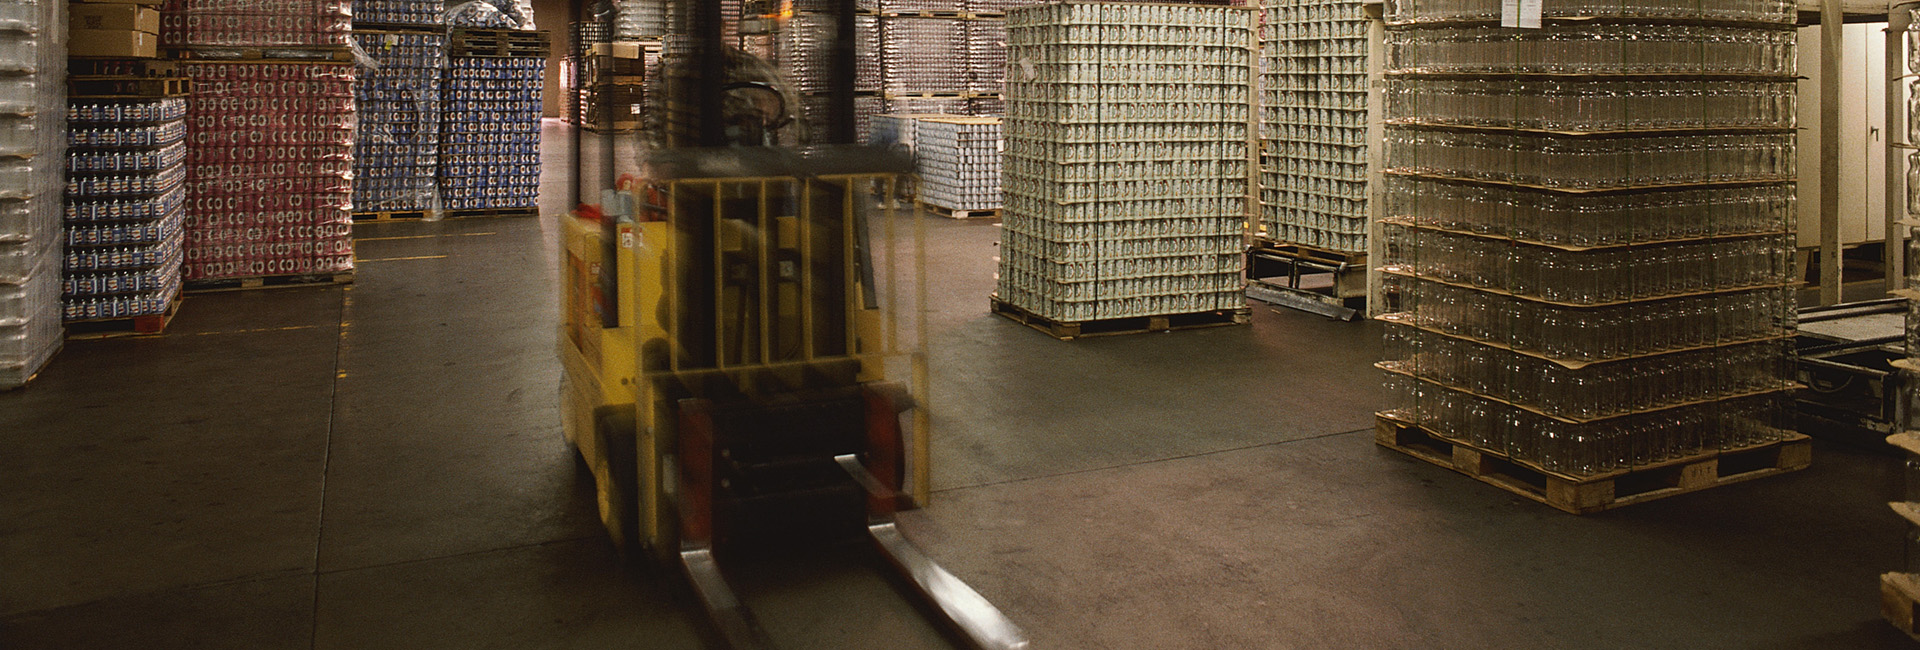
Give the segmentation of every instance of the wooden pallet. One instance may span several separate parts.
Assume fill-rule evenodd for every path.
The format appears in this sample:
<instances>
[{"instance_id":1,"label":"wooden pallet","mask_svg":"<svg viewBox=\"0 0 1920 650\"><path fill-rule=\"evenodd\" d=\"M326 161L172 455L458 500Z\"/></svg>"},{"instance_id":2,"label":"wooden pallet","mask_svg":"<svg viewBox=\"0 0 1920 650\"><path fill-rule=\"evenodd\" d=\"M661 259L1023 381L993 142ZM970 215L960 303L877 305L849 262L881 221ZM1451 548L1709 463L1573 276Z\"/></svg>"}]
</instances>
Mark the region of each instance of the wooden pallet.
<instances>
[{"instance_id":1,"label":"wooden pallet","mask_svg":"<svg viewBox=\"0 0 1920 650\"><path fill-rule=\"evenodd\" d=\"M1348 252L1336 251L1304 245L1288 243L1262 237L1257 239L1251 249L1252 253L1267 253L1279 256L1331 265L1365 266L1368 256L1367 252Z\"/></svg>"},{"instance_id":2,"label":"wooden pallet","mask_svg":"<svg viewBox=\"0 0 1920 650\"><path fill-rule=\"evenodd\" d=\"M0 385L0 393L23 389L33 384L39 376L47 367L51 365L53 359L57 357L59 353L64 347L64 338L57 347L60 349L56 349L43 360L41 360L39 368L29 375L19 384L10 386Z\"/></svg>"},{"instance_id":3,"label":"wooden pallet","mask_svg":"<svg viewBox=\"0 0 1920 650\"><path fill-rule=\"evenodd\" d=\"M182 76L178 62L169 60L154 59L95 58L71 57L68 61L68 74L72 77L113 77L117 78L132 77L150 78Z\"/></svg>"},{"instance_id":4,"label":"wooden pallet","mask_svg":"<svg viewBox=\"0 0 1920 650\"><path fill-rule=\"evenodd\" d=\"M176 77L110 76L70 76L68 80L68 92L70 97L125 98L150 98L186 96L190 93L191 83L189 79Z\"/></svg>"},{"instance_id":5,"label":"wooden pallet","mask_svg":"<svg viewBox=\"0 0 1920 650\"><path fill-rule=\"evenodd\" d=\"M409 211L379 211L357 212L351 213L351 218L357 222L402 221L413 221L424 220L429 213L423 210L411 210Z\"/></svg>"},{"instance_id":6,"label":"wooden pallet","mask_svg":"<svg viewBox=\"0 0 1920 650\"><path fill-rule=\"evenodd\" d=\"M1057 321L1040 316L994 297L991 301L992 312L1050 335L1061 340L1071 340L1083 337L1171 331L1244 324L1250 321L1250 309L1244 308L1177 314L1106 319L1074 322Z\"/></svg>"},{"instance_id":7,"label":"wooden pallet","mask_svg":"<svg viewBox=\"0 0 1920 650\"><path fill-rule=\"evenodd\" d=\"M177 295L164 313L114 319L100 319L76 321L68 321L65 325L68 340L93 340L134 336L148 336L162 334L175 316L184 300Z\"/></svg>"},{"instance_id":8,"label":"wooden pallet","mask_svg":"<svg viewBox=\"0 0 1920 650\"><path fill-rule=\"evenodd\" d=\"M1887 620L1902 632L1916 640L1920 640L1920 628L1915 624L1920 622L1920 579L1920 575L1904 573L1886 573L1881 576L1882 613Z\"/></svg>"},{"instance_id":9,"label":"wooden pallet","mask_svg":"<svg viewBox=\"0 0 1920 650\"><path fill-rule=\"evenodd\" d=\"M1573 514L1586 514L1803 469L1811 464L1811 439L1801 434L1788 433L1784 439L1732 450L1714 450L1633 468L1580 477L1549 471L1501 453L1438 435L1418 426L1382 416L1376 419L1376 444L1459 472L1512 493Z\"/></svg>"},{"instance_id":10,"label":"wooden pallet","mask_svg":"<svg viewBox=\"0 0 1920 650\"><path fill-rule=\"evenodd\" d=\"M496 208L474 209L448 210L444 211L444 216L449 219L462 218L499 218L536 217L539 213L537 208L528 207L522 208Z\"/></svg>"},{"instance_id":11,"label":"wooden pallet","mask_svg":"<svg viewBox=\"0 0 1920 650\"><path fill-rule=\"evenodd\" d=\"M457 57L508 58L546 58L551 50L551 39L549 33L545 31L460 29L452 30L449 46L449 55Z\"/></svg>"},{"instance_id":12,"label":"wooden pallet","mask_svg":"<svg viewBox=\"0 0 1920 650\"><path fill-rule=\"evenodd\" d=\"M319 286L351 284L354 280L354 272L337 272L339 273L320 274L263 276L189 281L187 285L187 292L196 293Z\"/></svg>"},{"instance_id":13,"label":"wooden pallet","mask_svg":"<svg viewBox=\"0 0 1920 650\"><path fill-rule=\"evenodd\" d=\"M401 23L388 23L366 22L355 19L353 26L353 32L357 34L364 33L388 33L411 34L417 33L432 34L445 34L449 31L447 25L425 25Z\"/></svg>"},{"instance_id":14,"label":"wooden pallet","mask_svg":"<svg viewBox=\"0 0 1920 650\"><path fill-rule=\"evenodd\" d=\"M195 46L191 47L167 48L166 53L170 58L201 63L210 63L227 61L258 62L350 63L354 61L352 51L345 48L336 48L208 47Z\"/></svg>"},{"instance_id":15,"label":"wooden pallet","mask_svg":"<svg viewBox=\"0 0 1920 650\"><path fill-rule=\"evenodd\" d=\"M926 204L926 210L932 214L955 219L978 219L999 218L1001 214L1001 209L967 210L952 209Z\"/></svg>"}]
</instances>

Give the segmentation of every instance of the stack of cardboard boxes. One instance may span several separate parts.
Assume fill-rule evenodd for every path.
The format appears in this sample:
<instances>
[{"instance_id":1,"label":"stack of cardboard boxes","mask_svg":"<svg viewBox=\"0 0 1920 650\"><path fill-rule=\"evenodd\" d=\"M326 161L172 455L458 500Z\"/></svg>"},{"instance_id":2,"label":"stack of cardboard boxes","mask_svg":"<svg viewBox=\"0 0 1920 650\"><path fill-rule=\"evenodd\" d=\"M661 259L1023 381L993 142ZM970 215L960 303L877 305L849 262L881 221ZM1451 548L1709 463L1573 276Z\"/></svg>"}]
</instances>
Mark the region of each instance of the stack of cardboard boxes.
<instances>
[{"instance_id":1,"label":"stack of cardboard boxes","mask_svg":"<svg viewBox=\"0 0 1920 650\"><path fill-rule=\"evenodd\" d=\"M69 41L69 55L79 57L157 58L160 26L159 0L74 0L69 6L70 24Z\"/></svg>"}]
</instances>

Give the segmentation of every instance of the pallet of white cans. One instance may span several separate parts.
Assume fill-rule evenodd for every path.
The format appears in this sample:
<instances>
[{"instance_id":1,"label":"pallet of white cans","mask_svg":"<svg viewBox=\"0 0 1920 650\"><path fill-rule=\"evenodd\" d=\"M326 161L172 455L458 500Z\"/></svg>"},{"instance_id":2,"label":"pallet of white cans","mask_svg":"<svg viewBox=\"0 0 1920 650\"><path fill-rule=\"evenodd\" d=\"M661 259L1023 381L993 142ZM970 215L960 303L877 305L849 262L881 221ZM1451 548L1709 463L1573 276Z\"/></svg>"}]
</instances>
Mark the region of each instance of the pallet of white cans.
<instances>
[{"instance_id":1,"label":"pallet of white cans","mask_svg":"<svg viewBox=\"0 0 1920 650\"><path fill-rule=\"evenodd\" d=\"M1241 253L1252 188L1251 90L1253 79L1254 12L1240 8L1106 3L1067 3L1014 9L1006 18L1009 65L1006 82L1005 149L1002 162L1003 232L995 312L1066 338L1103 328L1114 331L1177 329L1172 323L1227 324L1245 322Z\"/></svg>"},{"instance_id":2,"label":"pallet of white cans","mask_svg":"<svg viewBox=\"0 0 1920 650\"><path fill-rule=\"evenodd\" d=\"M1265 0L1266 40L1263 44L1264 70L1261 122L1264 150L1261 175L1262 227L1269 240L1344 252L1366 251L1369 185L1366 134L1368 124L1369 22L1360 2L1334 2L1298 0Z\"/></svg>"},{"instance_id":3,"label":"pallet of white cans","mask_svg":"<svg viewBox=\"0 0 1920 650\"><path fill-rule=\"evenodd\" d=\"M915 148L921 200L937 210L960 216L973 216L998 210L1001 204L1001 119L988 117L936 117L917 120Z\"/></svg>"}]
</instances>

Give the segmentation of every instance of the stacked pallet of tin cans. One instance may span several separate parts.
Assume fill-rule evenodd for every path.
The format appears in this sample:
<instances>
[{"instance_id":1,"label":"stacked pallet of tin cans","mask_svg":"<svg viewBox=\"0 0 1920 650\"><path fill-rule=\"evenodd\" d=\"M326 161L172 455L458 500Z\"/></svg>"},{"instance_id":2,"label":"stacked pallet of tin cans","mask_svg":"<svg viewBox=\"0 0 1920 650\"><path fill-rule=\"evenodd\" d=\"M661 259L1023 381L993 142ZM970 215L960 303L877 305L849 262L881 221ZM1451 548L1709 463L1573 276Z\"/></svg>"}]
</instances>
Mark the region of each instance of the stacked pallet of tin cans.
<instances>
[{"instance_id":1,"label":"stacked pallet of tin cans","mask_svg":"<svg viewBox=\"0 0 1920 650\"><path fill-rule=\"evenodd\" d=\"M996 311L1057 324L1152 316L1213 314L1244 322L1240 256L1251 191L1251 87L1253 80L1254 12L1238 8L1134 4L1068 3L1021 8L1008 13L1009 59L1021 62L1008 74L1003 228Z\"/></svg>"},{"instance_id":2,"label":"stacked pallet of tin cans","mask_svg":"<svg viewBox=\"0 0 1920 650\"><path fill-rule=\"evenodd\" d=\"M997 211L1001 205L1001 119L990 117L929 117L919 119L914 130L914 147L921 200L938 211L951 212L951 216L964 217Z\"/></svg>"},{"instance_id":3,"label":"stacked pallet of tin cans","mask_svg":"<svg viewBox=\"0 0 1920 650\"><path fill-rule=\"evenodd\" d=\"M354 158L355 164L353 204L356 216L407 213L411 216L425 216L435 210L442 105L441 86L446 60L447 35L430 29L404 31L397 25L380 31L356 28L355 38L361 50L376 64L362 71L354 83L357 119Z\"/></svg>"},{"instance_id":4,"label":"stacked pallet of tin cans","mask_svg":"<svg viewBox=\"0 0 1920 650\"><path fill-rule=\"evenodd\" d=\"M184 61L181 68L193 84L188 109L189 147L187 229L185 278L190 283L306 276L332 276L353 270L351 222L354 69L351 63L272 60Z\"/></svg>"},{"instance_id":5,"label":"stacked pallet of tin cans","mask_svg":"<svg viewBox=\"0 0 1920 650\"><path fill-rule=\"evenodd\" d=\"M447 69L440 164L440 190L449 216L488 215L514 216L535 214L538 201L543 80L549 43L546 32L507 30L455 30Z\"/></svg>"},{"instance_id":6,"label":"stacked pallet of tin cans","mask_svg":"<svg viewBox=\"0 0 1920 650\"><path fill-rule=\"evenodd\" d=\"M1389 4L1387 47L1387 286L1390 314L1387 387L1395 400L1383 417L1381 442L1574 512L1584 512L1806 466L1805 439L1788 431L1795 304L1789 276L1794 224L1795 33L1792 6L1757 0L1706 5L1610 6L1594 21L1595 4L1546 2L1531 16L1498 2L1413 2Z\"/></svg>"},{"instance_id":7,"label":"stacked pallet of tin cans","mask_svg":"<svg viewBox=\"0 0 1920 650\"><path fill-rule=\"evenodd\" d=\"M799 5L805 9L787 18L778 33L776 58L782 75L792 83L802 102L801 118L805 121L808 135L818 138L826 133L832 47L836 26L825 2ZM859 96L855 97L856 130L861 134L869 134L871 117L880 112L883 104L877 94L882 84L882 60L873 54L880 45L880 17L868 13L854 15L856 51L862 54L855 58L854 90Z\"/></svg>"},{"instance_id":8,"label":"stacked pallet of tin cans","mask_svg":"<svg viewBox=\"0 0 1920 650\"><path fill-rule=\"evenodd\" d=\"M613 31L610 41L650 41L659 39L668 32L667 7L667 0L618 0L614 7L616 13L613 23Z\"/></svg>"},{"instance_id":9,"label":"stacked pallet of tin cans","mask_svg":"<svg viewBox=\"0 0 1920 650\"><path fill-rule=\"evenodd\" d=\"M244 0L170 0L162 9L162 41L181 59L181 74L193 83L187 109L188 144L186 225L183 276L189 286L260 286L267 282L332 281L345 278L354 266L350 219L354 106L350 2L343 0L292 0L270 4Z\"/></svg>"},{"instance_id":10,"label":"stacked pallet of tin cans","mask_svg":"<svg viewBox=\"0 0 1920 650\"><path fill-rule=\"evenodd\" d=\"M440 0L355 0L353 7L353 18L356 30L372 27L400 26L422 28L436 28L445 26L445 4Z\"/></svg>"},{"instance_id":11,"label":"stacked pallet of tin cans","mask_svg":"<svg viewBox=\"0 0 1920 650\"><path fill-rule=\"evenodd\" d=\"M0 390L21 387L37 374L61 344L60 261L61 178L64 172L64 113L47 108L65 105L65 41L66 11L64 3L43 1L22 4L0 24L0 112Z\"/></svg>"},{"instance_id":12,"label":"stacked pallet of tin cans","mask_svg":"<svg viewBox=\"0 0 1920 650\"><path fill-rule=\"evenodd\" d=\"M269 50L288 49L298 52L311 48L338 48L350 46L352 0L292 0L269 2L254 0L166 0L162 7L161 45L168 48L212 51L235 58L288 54Z\"/></svg>"},{"instance_id":13,"label":"stacked pallet of tin cans","mask_svg":"<svg viewBox=\"0 0 1920 650\"><path fill-rule=\"evenodd\" d=\"M1266 0L1262 132L1264 151L1261 163L1262 225L1269 240L1343 252L1366 251L1368 220L1368 162L1366 145L1368 94L1368 20L1359 1Z\"/></svg>"},{"instance_id":14,"label":"stacked pallet of tin cans","mask_svg":"<svg viewBox=\"0 0 1920 650\"><path fill-rule=\"evenodd\" d=\"M160 91L153 97L74 96L68 112L69 191L65 229L67 261L63 285L65 319L69 321L112 321L167 314L180 293L184 221L187 99ZM160 320L147 330L165 326Z\"/></svg>"}]
</instances>

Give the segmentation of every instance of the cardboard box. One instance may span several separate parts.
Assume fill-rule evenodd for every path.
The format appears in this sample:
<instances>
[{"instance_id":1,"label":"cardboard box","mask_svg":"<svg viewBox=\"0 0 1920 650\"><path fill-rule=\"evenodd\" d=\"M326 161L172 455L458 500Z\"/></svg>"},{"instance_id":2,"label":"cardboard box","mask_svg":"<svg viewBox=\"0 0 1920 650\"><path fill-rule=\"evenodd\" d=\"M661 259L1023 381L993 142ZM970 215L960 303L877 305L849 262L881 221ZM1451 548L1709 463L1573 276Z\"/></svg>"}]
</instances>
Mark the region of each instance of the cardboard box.
<instances>
[{"instance_id":1,"label":"cardboard box","mask_svg":"<svg viewBox=\"0 0 1920 650\"><path fill-rule=\"evenodd\" d=\"M135 31L158 34L160 20L159 11L151 7L132 4L107 4L73 3L69 5L70 29L81 30Z\"/></svg>"},{"instance_id":2,"label":"cardboard box","mask_svg":"<svg viewBox=\"0 0 1920 650\"><path fill-rule=\"evenodd\" d=\"M115 4L132 5L155 6L163 4L164 0L76 0L69 5L75 6L82 4Z\"/></svg>"},{"instance_id":3,"label":"cardboard box","mask_svg":"<svg viewBox=\"0 0 1920 650\"><path fill-rule=\"evenodd\" d=\"M152 33L127 30L99 30L74 28L69 31L68 53L72 56L148 58L157 57L158 36Z\"/></svg>"}]
</instances>

